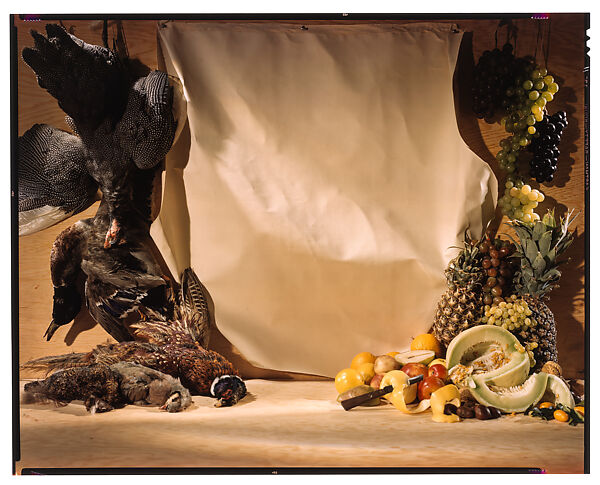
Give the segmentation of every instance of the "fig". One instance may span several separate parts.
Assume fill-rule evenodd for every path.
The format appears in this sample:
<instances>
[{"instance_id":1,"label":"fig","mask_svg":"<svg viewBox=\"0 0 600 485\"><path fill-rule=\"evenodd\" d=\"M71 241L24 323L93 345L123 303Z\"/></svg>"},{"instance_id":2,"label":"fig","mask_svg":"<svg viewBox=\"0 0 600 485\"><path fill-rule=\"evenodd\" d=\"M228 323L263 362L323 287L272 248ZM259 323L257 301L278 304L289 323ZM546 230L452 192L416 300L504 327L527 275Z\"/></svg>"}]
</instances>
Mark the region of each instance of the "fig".
<instances>
[{"instance_id":1,"label":"fig","mask_svg":"<svg viewBox=\"0 0 600 485\"><path fill-rule=\"evenodd\" d=\"M394 370L398 370L402 367L396 360L396 359L388 355L382 355L377 357L374 363L374 370L373 368L375 374L384 374L390 371Z\"/></svg>"}]
</instances>

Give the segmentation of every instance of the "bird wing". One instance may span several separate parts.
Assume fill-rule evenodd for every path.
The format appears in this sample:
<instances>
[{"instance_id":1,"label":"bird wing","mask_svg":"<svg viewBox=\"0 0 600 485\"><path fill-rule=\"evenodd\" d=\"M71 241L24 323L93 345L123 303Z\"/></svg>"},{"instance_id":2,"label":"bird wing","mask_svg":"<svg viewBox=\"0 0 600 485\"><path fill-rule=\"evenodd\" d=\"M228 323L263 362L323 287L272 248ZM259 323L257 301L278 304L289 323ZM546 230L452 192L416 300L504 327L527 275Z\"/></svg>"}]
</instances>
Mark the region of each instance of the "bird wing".
<instances>
[{"instance_id":1,"label":"bird wing","mask_svg":"<svg viewBox=\"0 0 600 485\"><path fill-rule=\"evenodd\" d=\"M147 76L139 78L130 89L126 108L122 117L115 129L115 136L138 168L145 170L154 167L165 157L173 142L176 128L176 123L172 110L173 90L169 83L169 78L166 73L159 71L152 71Z\"/></svg>"},{"instance_id":2,"label":"bird wing","mask_svg":"<svg viewBox=\"0 0 600 485\"><path fill-rule=\"evenodd\" d=\"M137 322L131 325L135 336L136 341L145 342L152 344L161 346L168 345L175 345L179 347L197 349L197 344L193 337L190 333L185 323L181 320L176 320L170 321L154 319Z\"/></svg>"},{"instance_id":3,"label":"bird wing","mask_svg":"<svg viewBox=\"0 0 600 485\"><path fill-rule=\"evenodd\" d=\"M69 33L61 26L49 23L46 27L47 37L35 31L30 31L34 41L34 48L28 47L22 50L22 58L36 73L39 85L47 90L57 101L62 110L73 119L77 126L86 126L93 130L107 118L116 121L120 119L126 104L129 81L126 70L117 55L109 49L99 46L88 44Z\"/></svg>"},{"instance_id":4,"label":"bird wing","mask_svg":"<svg viewBox=\"0 0 600 485\"><path fill-rule=\"evenodd\" d=\"M96 199L98 184L87 172L86 163L88 157L81 141L77 136L44 124L35 124L18 139L17 156L19 235L31 234L51 226L67 218L84 210L93 204Z\"/></svg>"}]
</instances>

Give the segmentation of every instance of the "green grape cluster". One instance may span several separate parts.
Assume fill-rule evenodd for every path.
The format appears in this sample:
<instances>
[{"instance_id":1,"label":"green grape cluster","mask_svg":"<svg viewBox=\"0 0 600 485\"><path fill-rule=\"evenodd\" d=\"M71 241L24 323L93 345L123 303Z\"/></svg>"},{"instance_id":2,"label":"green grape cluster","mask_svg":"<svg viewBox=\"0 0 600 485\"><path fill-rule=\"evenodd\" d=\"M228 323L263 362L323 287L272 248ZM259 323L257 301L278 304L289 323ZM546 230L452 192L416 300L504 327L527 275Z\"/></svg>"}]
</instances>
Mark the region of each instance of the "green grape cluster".
<instances>
[{"instance_id":1,"label":"green grape cluster","mask_svg":"<svg viewBox=\"0 0 600 485\"><path fill-rule=\"evenodd\" d=\"M499 199L498 203L504 215L511 219L517 219L523 222L534 223L540 220L540 216L533 210L537 208L539 203L544 201L545 197L541 191L533 188L518 177L511 177L506 181L504 195Z\"/></svg>"},{"instance_id":2,"label":"green grape cluster","mask_svg":"<svg viewBox=\"0 0 600 485\"><path fill-rule=\"evenodd\" d=\"M517 172L517 163L522 149L530 144L536 133L536 122L542 122L548 101L552 101L559 87L552 76L548 74L546 69L534 64L531 59L525 59L522 64L522 74L517 76L513 85L506 90L506 98L503 104L506 110L506 114L501 120L501 124L511 136L500 141L501 150L495 155L500 168L510 174Z\"/></svg>"},{"instance_id":3,"label":"green grape cluster","mask_svg":"<svg viewBox=\"0 0 600 485\"><path fill-rule=\"evenodd\" d=\"M484 314L481 318L481 323L500 326L514 334L519 332L522 329L536 327L538 323L532 316L533 312L529 307L526 301L516 295L512 295L501 302L484 306ZM527 342L521 351L527 352L530 359L535 362L533 351L538 347L538 342Z\"/></svg>"}]
</instances>

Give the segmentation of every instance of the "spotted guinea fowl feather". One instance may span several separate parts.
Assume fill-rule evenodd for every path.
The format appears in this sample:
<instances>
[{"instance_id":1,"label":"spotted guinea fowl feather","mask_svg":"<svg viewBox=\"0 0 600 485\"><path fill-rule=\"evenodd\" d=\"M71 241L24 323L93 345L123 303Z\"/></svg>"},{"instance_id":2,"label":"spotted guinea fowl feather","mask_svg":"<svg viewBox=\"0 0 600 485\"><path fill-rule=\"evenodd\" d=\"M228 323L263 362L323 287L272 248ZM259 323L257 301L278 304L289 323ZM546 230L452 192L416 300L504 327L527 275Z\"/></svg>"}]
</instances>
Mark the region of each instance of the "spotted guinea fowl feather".
<instances>
[{"instance_id":1,"label":"spotted guinea fowl feather","mask_svg":"<svg viewBox=\"0 0 600 485\"><path fill-rule=\"evenodd\" d=\"M19 234L24 235L33 233L50 226L84 210L93 204L97 197L98 184L88 173L86 167L88 156L81 140L76 136L44 124L36 124L19 137L17 151Z\"/></svg>"}]
</instances>

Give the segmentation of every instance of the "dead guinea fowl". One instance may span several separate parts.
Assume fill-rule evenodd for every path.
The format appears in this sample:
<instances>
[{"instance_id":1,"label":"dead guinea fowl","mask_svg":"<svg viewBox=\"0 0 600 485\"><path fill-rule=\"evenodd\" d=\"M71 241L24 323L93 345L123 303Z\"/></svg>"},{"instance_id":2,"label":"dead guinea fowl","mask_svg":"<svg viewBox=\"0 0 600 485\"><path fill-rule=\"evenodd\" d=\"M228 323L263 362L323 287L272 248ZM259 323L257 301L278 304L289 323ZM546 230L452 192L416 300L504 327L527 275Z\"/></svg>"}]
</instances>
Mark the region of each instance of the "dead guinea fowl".
<instances>
[{"instance_id":1,"label":"dead guinea fowl","mask_svg":"<svg viewBox=\"0 0 600 485\"><path fill-rule=\"evenodd\" d=\"M97 364L111 365L120 362L133 362L178 378L183 386L193 394L210 395L216 398L215 407L230 406L238 402L246 393L246 387L238 372L231 363L217 352L203 349L194 339L193 323L186 318L170 322L146 321L135 324L136 341L121 342L99 345L88 353L73 353L36 359L23 364L21 369L50 372L60 369L69 369Z\"/></svg>"},{"instance_id":2,"label":"dead guinea fowl","mask_svg":"<svg viewBox=\"0 0 600 485\"><path fill-rule=\"evenodd\" d=\"M169 412L182 411L191 405L191 396L188 390L182 386L178 379L141 365L128 362L120 362L109 366L102 363L62 370L53 374L46 379L25 384L24 388L25 392L24 400L33 402L43 399L49 399L63 405L74 400L82 400L87 410L91 412L105 412L132 404L146 406L157 406Z\"/></svg>"},{"instance_id":3,"label":"dead guinea fowl","mask_svg":"<svg viewBox=\"0 0 600 485\"><path fill-rule=\"evenodd\" d=\"M87 158L81 139L76 136L48 125L37 124L33 126L18 139L17 149L18 157L17 171L18 181L18 223L20 236L31 234L57 223L88 208L97 198L98 184L88 173L86 167Z\"/></svg>"},{"instance_id":4,"label":"dead guinea fowl","mask_svg":"<svg viewBox=\"0 0 600 485\"><path fill-rule=\"evenodd\" d=\"M103 248L111 248L125 243L129 237L125 233L132 217L137 217L135 204L130 203L139 190L147 190L144 184L162 169L161 163L173 142L176 124L172 111L173 91L167 74L159 71L151 71L140 63L127 57L126 48L115 49L88 44L69 33L59 25L47 24L46 37L32 30L35 47L22 49L22 58L36 73L39 85L56 98L60 107L68 116L68 121L81 143L73 143L66 160L76 164L85 165L85 169L101 190L107 209L108 217L104 228ZM36 200L37 209L46 206L46 212L55 215L63 212L66 217L72 213L72 207L49 196L40 198L40 193L52 193L52 186L62 177L72 181L74 187L81 170L65 169L35 137L33 146L25 144L19 157L37 158L37 163L24 164L19 172L20 200ZM30 227L50 224L47 214L29 212ZM90 203L87 192L72 190L70 195L79 199L81 203L76 210ZM46 177L42 180L35 171L41 162L44 166ZM33 224L30 219L37 216L43 220ZM143 172L153 172L149 176Z\"/></svg>"}]
</instances>

